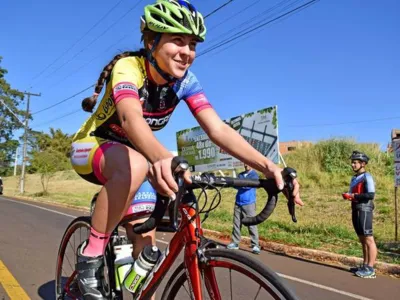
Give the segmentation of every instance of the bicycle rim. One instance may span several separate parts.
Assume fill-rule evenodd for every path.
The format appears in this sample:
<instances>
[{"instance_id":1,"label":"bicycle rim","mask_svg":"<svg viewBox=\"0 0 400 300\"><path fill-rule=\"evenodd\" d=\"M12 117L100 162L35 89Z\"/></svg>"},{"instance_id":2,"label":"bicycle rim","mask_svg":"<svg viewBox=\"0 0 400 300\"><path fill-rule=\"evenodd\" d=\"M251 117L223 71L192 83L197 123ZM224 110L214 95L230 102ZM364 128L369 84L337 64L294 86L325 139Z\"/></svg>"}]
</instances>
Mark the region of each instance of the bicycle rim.
<instances>
[{"instance_id":1,"label":"bicycle rim","mask_svg":"<svg viewBox=\"0 0 400 300\"><path fill-rule=\"evenodd\" d=\"M210 249L203 252L208 261L208 263L201 266L202 278L203 299L256 299L279 299L296 300L298 299L286 284L273 271L256 260L240 252L226 249ZM162 296L161 300L184 299L193 299L184 264L181 264L173 274L170 279Z\"/></svg>"}]
</instances>

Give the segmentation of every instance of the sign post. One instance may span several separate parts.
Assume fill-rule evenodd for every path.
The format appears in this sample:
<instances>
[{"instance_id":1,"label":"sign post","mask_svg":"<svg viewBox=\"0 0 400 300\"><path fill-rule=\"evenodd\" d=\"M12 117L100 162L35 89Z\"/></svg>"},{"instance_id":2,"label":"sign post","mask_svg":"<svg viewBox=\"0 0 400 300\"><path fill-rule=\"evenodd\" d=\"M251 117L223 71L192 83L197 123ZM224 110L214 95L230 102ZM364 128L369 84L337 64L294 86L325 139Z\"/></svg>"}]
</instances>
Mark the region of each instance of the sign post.
<instances>
[{"instance_id":1,"label":"sign post","mask_svg":"<svg viewBox=\"0 0 400 300\"><path fill-rule=\"evenodd\" d=\"M398 198L397 196L398 188L400 185L400 130L393 130L392 133L392 145L394 156L394 164L395 170L394 174L395 178L395 192L394 190L395 198L395 241L398 241Z\"/></svg>"}]
</instances>

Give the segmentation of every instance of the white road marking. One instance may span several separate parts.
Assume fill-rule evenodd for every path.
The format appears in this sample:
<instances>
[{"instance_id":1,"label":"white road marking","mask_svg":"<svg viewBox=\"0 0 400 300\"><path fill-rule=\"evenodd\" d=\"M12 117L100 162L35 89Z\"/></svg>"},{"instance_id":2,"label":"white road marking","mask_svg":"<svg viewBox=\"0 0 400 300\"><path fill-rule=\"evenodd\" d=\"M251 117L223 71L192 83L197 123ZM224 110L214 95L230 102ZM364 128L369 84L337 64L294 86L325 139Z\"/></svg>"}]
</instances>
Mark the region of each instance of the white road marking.
<instances>
[{"instance_id":1,"label":"white road marking","mask_svg":"<svg viewBox=\"0 0 400 300\"><path fill-rule=\"evenodd\" d=\"M361 300L373 300L373 299L365 297L355 294L347 292L333 288L323 285L322 285L295 277L289 276L284 274L276 273L283 278L294 281L298 282L315 287L333 292L347 296L353 298Z\"/></svg>"},{"instance_id":2,"label":"white road marking","mask_svg":"<svg viewBox=\"0 0 400 300\"><path fill-rule=\"evenodd\" d=\"M312 282L295 277L289 276L284 274L276 273L283 278L294 281L304 284L329 291L347 296L355 299L364 300L373 300L373 299L354 294L326 286L322 285ZM46 208L40 206L18 201L2 198L0 199L4 200L33 207L40 209L58 214L72 218L76 218L78 216L71 215L54 210ZM168 244L170 243L157 239L156 240L156 241L164 244Z\"/></svg>"},{"instance_id":3,"label":"white road marking","mask_svg":"<svg viewBox=\"0 0 400 300\"><path fill-rule=\"evenodd\" d=\"M19 201L12 200L3 198L0 198L7 201L12 202L29 206L41 209L47 211L55 213L61 215L69 217L75 219L73 218L77 218L77 216L72 215L64 213L54 210L43 207L36 205L31 204ZM156 241L157 241L164 244L168 244L170 243L160 240L156 239Z\"/></svg>"}]
</instances>

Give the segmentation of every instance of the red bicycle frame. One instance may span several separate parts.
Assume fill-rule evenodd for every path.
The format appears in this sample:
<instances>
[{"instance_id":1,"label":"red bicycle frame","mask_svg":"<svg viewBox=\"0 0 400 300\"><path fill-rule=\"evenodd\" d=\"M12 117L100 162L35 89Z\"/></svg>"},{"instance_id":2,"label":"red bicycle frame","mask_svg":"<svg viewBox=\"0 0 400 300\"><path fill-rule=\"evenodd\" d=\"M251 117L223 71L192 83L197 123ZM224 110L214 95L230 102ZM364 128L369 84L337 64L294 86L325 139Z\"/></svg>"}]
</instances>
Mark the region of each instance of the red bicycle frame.
<instances>
[{"instance_id":1,"label":"red bicycle frame","mask_svg":"<svg viewBox=\"0 0 400 300\"><path fill-rule=\"evenodd\" d=\"M187 204L181 204L179 208L182 218L178 230L163 253L161 257L146 280L137 298L146 298L154 293L163 278L173 264L183 248L184 248L184 262L187 270L189 287L195 299L200 300L202 299L202 293L201 276L198 263L198 255L197 250L200 244L200 238L203 234L200 219L194 207ZM213 291L216 291L216 285L215 277L212 270L208 270L205 275L210 279L215 279L213 280L207 280L207 287L210 283Z\"/></svg>"}]
</instances>

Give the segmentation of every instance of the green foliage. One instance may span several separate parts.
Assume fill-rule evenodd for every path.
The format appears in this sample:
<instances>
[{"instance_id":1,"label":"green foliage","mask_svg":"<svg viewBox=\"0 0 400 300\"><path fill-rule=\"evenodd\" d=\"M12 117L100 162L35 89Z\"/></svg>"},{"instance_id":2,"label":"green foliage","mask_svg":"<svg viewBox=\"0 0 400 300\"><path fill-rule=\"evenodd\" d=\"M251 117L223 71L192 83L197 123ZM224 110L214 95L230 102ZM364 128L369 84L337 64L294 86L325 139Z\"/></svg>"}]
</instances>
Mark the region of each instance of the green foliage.
<instances>
[{"instance_id":1,"label":"green foliage","mask_svg":"<svg viewBox=\"0 0 400 300\"><path fill-rule=\"evenodd\" d=\"M348 184L350 178L346 177L353 174L351 168L350 156L353 150L357 150L365 152L370 158L370 162L367 166L367 170L372 173L376 181L378 187L386 186L392 180L394 172L393 156L382 152L377 144L360 144L351 139L332 139L319 142L315 144L301 146L295 151L287 153L284 157L287 164L297 169L301 180L305 182L309 187L314 184L332 186L336 184Z\"/></svg>"},{"instance_id":2,"label":"green foliage","mask_svg":"<svg viewBox=\"0 0 400 300\"><path fill-rule=\"evenodd\" d=\"M25 119L25 112L18 109L18 105L22 103L23 97L23 93L17 90L12 88L9 83L5 80L5 74L7 74L7 70L2 68L1 65L2 58L0 55L0 143L5 140L11 139L13 130L19 129L23 126L16 118L13 113L20 119Z\"/></svg>"},{"instance_id":3,"label":"green foliage","mask_svg":"<svg viewBox=\"0 0 400 300\"><path fill-rule=\"evenodd\" d=\"M15 152L18 142L11 139L13 131L22 127L22 125L13 114L14 113L20 120L25 118L25 113L21 110L18 109L18 105L23 101L23 93L17 90L12 88L5 78L7 70L1 67L2 58L0 55L0 175L9 175L12 169L11 167L12 157Z\"/></svg>"},{"instance_id":4,"label":"green foliage","mask_svg":"<svg viewBox=\"0 0 400 300\"><path fill-rule=\"evenodd\" d=\"M277 128L277 121L278 123L277 115L277 111L278 110L274 109L272 123L275 129Z\"/></svg>"},{"instance_id":5,"label":"green foliage","mask_svg":"<svg viewBox=\"0 0 400 300\"><path fill-rule=\"evenodd\" d=\"M18 146L18 141L14 140L8 140L0 144L0 176L7 176L11 175L13 171L13 167L11 166L13 161L13 156L15 153L15 151Z\"/></svg>"},{"instance_id":6,"label":"green foliage","mask_svg":"<svg viewBox=\"0 0 400 300\"><path fill-rule=\"evenodd\" d=\"M346 173L349 168L349 156L351 155L352 151L356 149L355 143L353 141L345 140L338 140L334 139L320 142L315 145L317 153L319 153L319 157L321 158L321 162L322 170L329 173Z\"/></svg>"},{"instance_id":7,"label":"green foliage","mask_svg":"<svg viewBox=\"0 0 400 300\"><path fill-rule=\"evenodd\" d=\"M33 157L31 164L28 168L28 172L31 173L40 172L39 169L40 169L37 163L37 158L35 161L35 157L40 157L39 153L45 152L46 153L55 153L59 154L59 159L55 165L54 164L55 171L60 171L72 168L69 162L70 150L72 142L72 136L64 133L60 129L56 129L50 128L50 134L32 131L28 139L30 146L31 150L29 154Z\"/></svg>"},{"instance_id":8,"label":"green foliage","mask_svg":"<svg viewBox=\"0 0 400 300\"><path fill-rule=\"evenodd\" d=\"M33 158L31 162L31 168L41 175L41 182L43 190L43 195L47 194L48 186L49 181L54 175L57 171L68 169L69 165L65 156L61 153L57 151L51 150L53 149L49 149L41 152L36 152L33 154Z\"/></svg>"}]
</instances>

